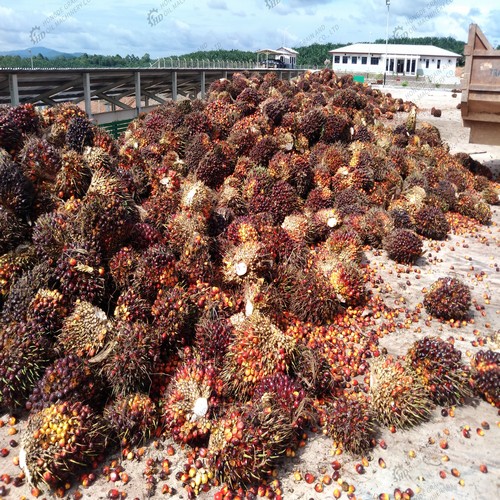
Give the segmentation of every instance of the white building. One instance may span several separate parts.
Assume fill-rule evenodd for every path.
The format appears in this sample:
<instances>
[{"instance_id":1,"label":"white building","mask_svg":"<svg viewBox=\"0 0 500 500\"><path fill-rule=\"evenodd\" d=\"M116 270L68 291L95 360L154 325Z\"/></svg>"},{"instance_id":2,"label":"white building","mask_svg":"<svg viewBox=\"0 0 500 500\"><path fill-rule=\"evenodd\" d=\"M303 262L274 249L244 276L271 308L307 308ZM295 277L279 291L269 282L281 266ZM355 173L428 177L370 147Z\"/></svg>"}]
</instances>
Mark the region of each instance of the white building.
<instances>
[{"instance_id":1,"label":"white building","mask_svg":"<svg viewBox=\"0 0 500 500\"><path fill-rule=\"evenodd\" d=\"M435 82L445 83L449 80L455 80L455 69L460 55L444 49L429 45L379 44L357 43L329 51L332 56L332 67L334 71L355 73L359 72L384 74L384 66L386 74L406 76L424 76Z\"/></svg>"},{"instance_id":2,"label":"white building","mask_svg":"<svg viewBox=\"0 0 500 500\"><path fill-rule=\"evenodd\" d=\"M271 67L295 68L297 64L297 57L299 53L293 49L286 47L281 47L277 49L262 49L257 52L258 56L260 55L264 55L265 59L257 62L264 66Z\"/></svg>"}]
</instances>

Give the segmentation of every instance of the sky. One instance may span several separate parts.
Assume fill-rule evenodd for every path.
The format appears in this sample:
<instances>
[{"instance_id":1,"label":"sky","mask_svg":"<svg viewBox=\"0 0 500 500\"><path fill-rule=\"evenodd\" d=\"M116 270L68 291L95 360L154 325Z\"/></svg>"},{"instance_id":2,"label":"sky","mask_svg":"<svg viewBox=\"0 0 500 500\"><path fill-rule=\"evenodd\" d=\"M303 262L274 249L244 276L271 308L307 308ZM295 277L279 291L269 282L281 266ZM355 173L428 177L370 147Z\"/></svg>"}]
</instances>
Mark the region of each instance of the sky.
<instances>
[{"instance_id":1,"label":"sky","mask_svg":"<svg viewBox=\"0 0 500 500\"><path fill-rule=\"evenodd\" d=\"M44 47L66 52L85 52L90 54L121 55L133 54L139 56L149 53L152 58L171 55L179 55L199 50L234 49L255 51L262 48L295 47L318 43L340 43L369 42L386 37L387 8L385 0L231 0L149 0L145 1L123 0L24 0L10 1L0 0L0 51ZM467 40L468 27L471 22L477 23L495 48L500 42L500 2L496 0L483 0L479 3L468 0L390 0L389 17L389 36L452 36L463 41Z\"/></svg>"}]
</instances>

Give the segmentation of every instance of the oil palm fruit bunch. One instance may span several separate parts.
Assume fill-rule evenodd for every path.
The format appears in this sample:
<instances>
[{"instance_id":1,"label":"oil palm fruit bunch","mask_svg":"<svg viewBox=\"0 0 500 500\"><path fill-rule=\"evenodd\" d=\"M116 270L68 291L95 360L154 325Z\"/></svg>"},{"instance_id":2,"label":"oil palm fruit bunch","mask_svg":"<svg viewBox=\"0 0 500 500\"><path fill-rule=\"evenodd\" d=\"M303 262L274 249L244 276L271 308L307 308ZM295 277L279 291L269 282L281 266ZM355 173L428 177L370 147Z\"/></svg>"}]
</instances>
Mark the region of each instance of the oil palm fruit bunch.
<instances>
[{"instance_id":1,"label":"oil palm fruit bunch","mask_svg":"<svg viewBox=\"0 0 500 500\"><path fill-rule=\"evenodd\" d=\"M312 400L308 397L304 388L299 382L290 376L283 373L277 373L262 380L256 388L252 397L252 400L258 403L268 398L275 401L275 405L278 411L288 416L290 422L294 431L294 436L291 437L289 446L294 448L298 446L304 429L311 420L313 416L312 409Z\"/></svg>"},{"instance_id":2,"label":"oil palm fruit bunch","mask_svg":"<svg viewBox=\"0 0 500 500\"><path fill-rule=\"evenodd\" d=\"M51 365L47 367L42 377L36 384L26 404L26 409L32 412L37 412L54 404L58 404L64 402L80 402L88 404L95 408L99 406L99 401L102 397L103 387L101 382L95 374L89 362L73 354L70 354L54 361Z\"/></svg>"},{"instance_id":3,"label":"oil palm fruit bunch","mask_svg":"<svg viewBox=\"0 0 500 500\"><path fill-rule=\"evenodd\" d=\"M77 300L72 313L64 319L62 329L58 335L55 344L56 351L61 354L74 354L83 358L91 358L97 355L107 346L114 336L114 325L108 318L103 310L85 301Z\"/></svg>"},{"instance_id":4,"label":"oil palm fruit bunch","mask_svg":"<svg viewBox=\"0 0 500 500\"><path fill-rule=\"evenodd\" d=\"M13 409L24 406L36 383L53 357L53 351L50 342L45 338L32 331L28 323L18 323L14 322L1 326L0 335L0 407Z\"/></svg>"},{"instance_id":5,"label":"oil palm fruit bunch","mask_svg":"<svg viewBox=\"0 0 500 500\"><path fill-rule=\"evenodd\" d=\"M424 207L415 213L414 217L416 230L418 234L422 235L422 236L436 240L444 240L449 232L450 230L450 226L443 212L437 207L430 206L428 207Z\"/></svg>"},{"instance_id":6,"label":"oil palm fruit bunch","mask_svg":"<svg viewBox=\"0 0 500 500\"><path fill-rule=\"evenodd\" d=\"M434 282L424 296L424 305L428 313L435 317L443 319L462 320L468 317L471 304L471 293L469 287L456 278L447 277L441 278Z\"/></svg>"},{"instance_id":7,"label":"oil palm fruit bunch","mask_svg":"<svg viewBox=\"0 0 500 500\"><path fill-rule=\"evenodd\" d=\"M155 435L159 422L158 410L155 403L148 395L139 393L134 393L117 397L105 406L103 416L109 427L118 437L120 444L123 448L128 447L139 446Z\"/></svg>"},{"instance_id":8,"label":"oil palm fruit bunch","mask_svg":"<svg viewBox=\"0 0 500 500\"><path fill-rule=\"evenodd\" d=\"M0 205L7 209L11 210L18 218L24 218L29 217L35 197L35 190L33 184L23 173L20 165L16 163L0 152Z\"/></svg>"},{"instance_id":9,"label":"oil palm fruit bunch","mask_svg":"<svg viewBox=\"0 0 500 500\"><path fill-rule=\"evenodd\" d=\"M427 388L417 373L404 363L389 356L385 356L376 359L371 365L370 376L370 407L373 412L374 418L383 425L399 428L411 427L429 419L433 405Z\"/></svg>"},{"instance_id":10,"label":"oil palm fruit bunch","mask_svg":"<svg viewBox=\"0 0 500 500\"><path fill-rule=\"evenodd\" d=\"M461 352L455 348L452 344L437 337L426 337L415 342L406 354L406 363L410 365L421 378L428 389L432 400L435 404L448 406L463 403L464 398L472 395L469 382L469 371L461 361Z\"/></svg>"},{"instance_id":11,"label":"oil palm fruit bunch","mask_svg":"<svg viewBox=\"0 0 500 500\"><path fill-rule=\"evenodd\" d=\"M195 311L188 292L183 286L177 284L171 288L163 288L158 291L157 297L151 308L151 314L153 318L153 325L163 341L168 341L171 343L185 343L190 335L195 317Z\"/></svg>"},{"instance_id":12,"label":"oil palm fruit bunch","mask_svg":"<svg viewBox=\"0 0 500 500\"><path fill-rule=\"evenodd\" d=\"M28 226L20 219L19 219L11 209L0 205L0 255L5 253L13 249L25 239L28 237Z\"/></svg>"},{"instance_id":13,"label":"oil palm fruit bunch","mask_svg":"<svg viewBox=\"0 0 500 500\"><path fill-rule=\"evenodd\" d=\"M383 247L391 259L399 263L406 264L410 264L415 263L418 258L422 255L423 247L421 238L413 231L406 229L396 229L390 232L383 242Z\"/></svg>"},{"instance_id":14,"label":"oil palm fruit bunch","mask_svg":"<svg viewBox=\"0 0 500 500\"><path fill-rule=\"evenodd\" d=\"M220 389L220 383L217 378L213 364L202 361L196 354L187 358L177 371L160 401L162 426L167 434L176 442L194 444L206 444L212 425L212 419L219 404L217 393Z\"/></svg>"},{"instance_id":15,"label":"oil palm fruit bunch","mask_svg":"<svg viewBox=\"0 0 500 500\"><path fill-rule=\"evenodd\" d=\"M41 288L37 292L30 304L26 314L27 319L38 331L43 333L48 336L54 335L61 329L63 321L68 313L68 305L64 296L59 291Z\"/></svg>"},{"instance_id":16,"label":"oil palm fruit bunch","mask_svg":"<svg viewBox=\"0 0 500 500\"><path fill-rule=\"evenodd\" d=\"M67 150L62 153L61 158L61 167L57 173L54 186L54 191L62 199L66 200L72 197L81 198L84 196L90 184L92 176L91 170L84 162L82 155L76 151L72 150Z\"/></svg>"},{"instance_id":17,"label":"oil palm fruit bunch","mask_svg":"<svg viewBox=\"0 0 500 500\"><path fill-rule=\"evenodd\" d=\"M296 345L294 338L283 333L269 318L258 311L254 311L248 318L241 314L231 318L234 328L234 338L228 347L221 375L227 393L232 394L243 400L251 396L256 386L265 378L279 372L287 372L293 356Z\"/></svg>"},{"instance_id":18,"label":"oil palm fruit bunch","mask_svg":"<svg viewBox=\"0 0 500 500\"><path fill-rule=\"evenodd\" d=\"M45 483L50 489L55 489L71 481L82 468L96 466L103 454L109 441L109 431L102 417L97 414L88 406L79 402L64 402L51 406L31 415L28 420L27 428L21 441L20 464L29 482L34 485Z\"/></svg>"},{"instance_id":19,"label":"oil palm fruit bunch","mask_svg":"<svg viewBox=\"0 0 500 500\"><path fill-rule=\"evenodd\" d=\"M84 149L87 146L93 146L94 134L92 123L86 118L77 116L70 121L66 133L66 142L70 149L72 149L82 154Z\"/></svg>"},{"instance_id":20,"label":"oil palm fruit bunch","mask_svg":"<svg viewBox=\"0 0 500 500\"><path fill-rule=\"evenodd\" d=\"M119 322L115 325L114 334L107 348L99 355L98 359L94 358L93 362L99 362L99 373L108 382L114 395L123 395L146 390L150 383L150 379L155 361L160 357L161 335L148 324L140 322L129 323L125 322Z\"/></svg>"},{"instance_id":21,"label":"oil palm fruit bunch","mask_svg":"<svg viewBox=\"0 0 500 500\"><path fill-rule=\"evenodd\" d=\"M242 485L251 485L269 477L279 458L284 454L294 435L294 430L288 415L280 409L273 393L266 393L260 400L229 408L223 416L215 421L212 427L208 448L208 463L218 480L232 488Z\"/></svg>"},{"instance_id":22,"label":"oil palm fruit bunch","mask_svg":"<svg viewBox=\"0 0 500 500\"><path fill-rule=\"evenodd\" d=\"M302 343L298 343L291 367L291 372L296 380L301 384L308 396L321 397L328 394L333 390L334 384L334 380L331 371L331 367L326 357L319 347L313 346L308 346Z\"/></svg>"},{"instance_id":23,"label":"oil palm fruit bunch","mask_svg":"<svg viewBox=\"0 0 500 500\"><path fill-rule=\"evenodd\" d=\"M59 283L58 287L61 293L65 296L98 304L104 297L105 293L105 271L102 265L102 258L100 253L92 243L84 240L80 242L76 241L70 243L63 248L63 251L56 263L56 276Z\"/></svg>"},{"instance_id":24,"label":"oil palm fruit bunch","mask_svg":"<svg viewBox=\"0 0 500 500\"><path fill-rule=\"evenodd\" d=\"M480 195L474 191L468 190L461 193L459 193L456 201L455 208L456 211L461 214L476 220L482 224L488 224L491 220L491 209L488 204L483 200L482 200Z\"/></svg>"},{"instance_id":25,"label":"oil palm fruit bunch","mask_svg":"<svg viewBox=\"0 0 500 500\"><path fill-rule=\"evenodd\" d=\"M480 395L493 406L500 408L500 354L492 350L479 350L474 356L471 361L471 375L473 387L476 393Z\"/></svg>"},{"instance_id":26,"label":"oil palm fruit bunch","mask_svg":"<svg viewBox=\"0 0 500 500\"><path fill-rule=\"evenodd\" d=\"M233 337L233 327L229 319L221 317L212 320L209 315L205 315L196 323L195 330L195 337L194 341L195 347L201 358L207 363L212 363L216 370L221 370L227 349Z\"/></svg>"},{"instance_id":27,"label":"oil palm fruit bunch","mask_svg":"<svg viewBox=\"0 0 500 500\"><path fill-rule=\"evenodd\" d=\"M374 423L368 402L365 395L361 394L351 393L352 394L340 396L327 404L325 408L326 420L324 428L324 433L333 439L337 446L348 452L358 455L368 450L372 447L372 440L374 433Z\"/></svg>"}]
</instances>

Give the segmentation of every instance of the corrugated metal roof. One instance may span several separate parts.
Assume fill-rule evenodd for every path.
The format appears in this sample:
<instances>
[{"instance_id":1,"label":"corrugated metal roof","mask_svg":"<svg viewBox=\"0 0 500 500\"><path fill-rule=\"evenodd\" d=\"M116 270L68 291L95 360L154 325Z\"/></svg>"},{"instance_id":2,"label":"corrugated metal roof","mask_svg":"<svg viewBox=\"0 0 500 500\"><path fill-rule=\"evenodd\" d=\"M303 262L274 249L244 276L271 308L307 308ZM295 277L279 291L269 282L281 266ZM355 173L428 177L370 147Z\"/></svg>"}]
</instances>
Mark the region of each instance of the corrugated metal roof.
<instances>
[{"instance_id":1,"label":"corrugated metal roof","mask_svg":"<svg viewBox=\"0 0 500 500\"><path fill-rule=\"evenodd\" d=\"M299 52L293 49L286 47L283 46L277 49L279 51L285 51L294 54L298 54Z\"/></svg>"},{"instance_id":2,"label":"corrugated metal roof","mask_svg":"<svg viewBox=\"0 0 500 500\"><path fill-rule=\"evenodd\" d=\"M394 44L388 44L387 49L389 54L400 55L417 55L424 56L447 57L462 57L458 54L432 45L416 45ZM368 53L373 54L386 54L386 44L357 43L329 51L329 53L359 53L364 54Z\"/></svg>"}]
</instances>

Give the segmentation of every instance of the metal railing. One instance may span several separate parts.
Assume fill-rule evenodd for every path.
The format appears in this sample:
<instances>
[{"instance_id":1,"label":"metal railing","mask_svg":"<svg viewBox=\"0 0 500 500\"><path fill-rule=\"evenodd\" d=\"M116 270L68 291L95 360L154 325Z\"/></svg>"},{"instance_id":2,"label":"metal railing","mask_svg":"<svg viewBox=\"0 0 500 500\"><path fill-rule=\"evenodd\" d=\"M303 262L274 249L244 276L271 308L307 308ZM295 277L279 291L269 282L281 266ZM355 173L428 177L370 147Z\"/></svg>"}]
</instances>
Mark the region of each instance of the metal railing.
<instances>
[{"instance_id":1,"label":"metal railing","mask_svg":"<svg viewBox=\"0 0 500 500\"><path fill-rule=\"evenodd\" d=\"M150 64L150 68L167 69L251 69L266 69L266 67L256 61L242 61L220 60L198 59L172 57L158 58L156 61ZM291 69L295 70L318 69L318 66L302 65L298 65L293 68L268 68L271 69Z\"/></svg>"}]
</instances>

